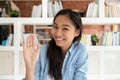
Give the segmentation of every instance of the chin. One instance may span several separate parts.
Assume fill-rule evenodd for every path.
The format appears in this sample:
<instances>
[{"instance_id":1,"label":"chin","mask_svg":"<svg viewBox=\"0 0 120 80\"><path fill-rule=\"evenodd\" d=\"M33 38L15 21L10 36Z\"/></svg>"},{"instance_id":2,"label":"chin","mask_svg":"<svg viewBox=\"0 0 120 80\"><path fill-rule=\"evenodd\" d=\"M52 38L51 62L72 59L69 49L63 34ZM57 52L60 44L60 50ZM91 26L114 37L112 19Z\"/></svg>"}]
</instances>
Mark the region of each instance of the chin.
<instances>
[{"instance_id":1,"label":"chin","mask_svg":"<svg viewBox=\"0 0 120 80\"><path fill-rule=\"evenodd\" d=\"M57 46L62 47L63 45L64 44L56 43Z\"/></svg>"}]
</instances>

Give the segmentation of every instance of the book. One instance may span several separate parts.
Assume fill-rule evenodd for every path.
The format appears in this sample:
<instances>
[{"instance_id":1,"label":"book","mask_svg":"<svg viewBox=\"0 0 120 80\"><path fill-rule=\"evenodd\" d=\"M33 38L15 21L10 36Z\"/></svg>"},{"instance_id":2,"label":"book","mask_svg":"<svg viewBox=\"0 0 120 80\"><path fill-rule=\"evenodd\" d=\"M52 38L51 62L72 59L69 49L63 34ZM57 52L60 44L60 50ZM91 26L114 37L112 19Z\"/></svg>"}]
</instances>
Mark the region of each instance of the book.
<instances>
[{"instance_id":1,"label":"book","mask_svg":"<svg viewBox=\"0 0 120 80\"><path fill-rule=\"evenodd\" d=\"M105 5L106 3L105 8L106 6L105 11L105 16L110 17L120 17L120 1L118 0L105 0Z\"/></svg>"},{"instance_id":2,"label":"book","mask_svg":"<svg viewBox=\"0 0 120 80\"><path fill-rule=\"evenodd\" d=\"M104 46L106 45L107 38L108 34L108 32L104 32L102 35L101 45Z\"/></svg>"},{"instance_id":3,"label":"book","mask_svg":"<svg viewBox=\"0 0 120 80\"><path fill-rule=\"evenodd\" d=\"M63 9L63 6L61 1L48 1L48 14L47 12L49 18L50 17L54 17L57 13L59 11Z\"/></svg>"},{"instance_id":4,"label":"book","mask_svg":"<svg viewBox=\"0 0 120 80\"><path fill-rule=\"evenodd\" d=\"M112 46L113 38L113 32L109 31L108 33L107 31L107 35L105 45L108 46Z\"/></svg>"},{"instance_id":5,"label":"book","mask_svg":"<svg viewBox=\"0 0 120 80\"><path fill-rule=\"evenodd\" d=\"M9 25L0 25L0 43L1 45L3 40L7 40L7 38L9 35Z\"/></svg>"},{"instance_id":6,"label":"book","mask_svg":"<svg viewBox=\"0 0 120 80\"><path fill-rule=\"evenodd\" d=\"M82 34L81 42L86 45L89 46L91 45L91 34Z\"/></svg>"},{"instance_id":7,"label":"book","mask_svg":"<svg viewBox=\"0 0 120 80\"><path fill-rule=\"evenodd\" d=\"M6 46L12 46L13 44L13 34L9 34L9 35L6 42Z\"/></svg>"},{"instance_id":8,"label":"book","mask_svg":"<svg viewBox=\"0 0 120 80\"><path fill-rule=\"evenodd\" d=\"M53 6L53 5L52 1L49 1L48 4L48 17L54 17Z\"/></svg>"},{"instance_id":9,"label":"book","mask_svg":"<svg viewBox=\"0 0 120 80\"><path fill-rule=\"evenodd\" d=\"M96 2L93 2L89 3L86 14L86 17L98 17L98 4L94 3Z\"/></svg>"},{"instance_id":10,"label":"book","mask_svg":"<svg viewBox=\"0 0 120 80\"><path fill-rule=\"evenodd\" d=\"M42 5L41 4L39 5L34 5L33 7L31 16L34 17L42 17Z\"/></svg>"},{"instance_id":11,"label":"book","mask_svg":"<svg viewBox=\"0 0 120 80\"><path fill-rule=\"evenodd\" d=\"M113 26L112 24L112 31L114 32L118 32L119 30L119 25L118 24L114 24Z\"/></svg>"}]
</instances>

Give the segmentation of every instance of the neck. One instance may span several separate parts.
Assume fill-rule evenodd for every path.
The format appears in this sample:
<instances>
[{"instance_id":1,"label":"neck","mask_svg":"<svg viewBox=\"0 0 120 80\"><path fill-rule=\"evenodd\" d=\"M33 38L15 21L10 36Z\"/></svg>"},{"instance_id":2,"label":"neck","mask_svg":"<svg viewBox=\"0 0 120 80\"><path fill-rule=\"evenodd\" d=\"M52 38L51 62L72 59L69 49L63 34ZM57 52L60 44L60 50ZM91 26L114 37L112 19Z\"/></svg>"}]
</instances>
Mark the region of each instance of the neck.
<instances>
[{"instance_id":1,"label":"neck","mask_svg":"<svg viewBox=\"0 0 120 80\"><path fill-rule=\"evenodd\" d=\"M71 43L69 46L65 47L61 47L63 55L65 56L67 52L71 46Z\"/></svg>"}]
</instances>

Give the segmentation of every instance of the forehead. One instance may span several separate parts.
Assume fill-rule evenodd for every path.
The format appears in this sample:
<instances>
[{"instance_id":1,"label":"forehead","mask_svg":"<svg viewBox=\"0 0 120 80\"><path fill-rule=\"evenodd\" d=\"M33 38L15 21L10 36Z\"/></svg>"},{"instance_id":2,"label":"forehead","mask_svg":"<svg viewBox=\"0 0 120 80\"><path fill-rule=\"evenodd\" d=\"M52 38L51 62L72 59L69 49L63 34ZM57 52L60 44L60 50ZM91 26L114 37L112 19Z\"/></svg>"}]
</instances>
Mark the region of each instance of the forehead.
<instances>
[{"instance_id":1,"label":"forehead","mask_svg":"<svg viewBox=\"0 0 120 80\"><path fill-rule=\"evenodd\" d=\"M60 15L58 16L57 16L54 22L56 24L62 24L73 25L71 20L70 19L67 15Z\"/></svg>"}]
</instances>

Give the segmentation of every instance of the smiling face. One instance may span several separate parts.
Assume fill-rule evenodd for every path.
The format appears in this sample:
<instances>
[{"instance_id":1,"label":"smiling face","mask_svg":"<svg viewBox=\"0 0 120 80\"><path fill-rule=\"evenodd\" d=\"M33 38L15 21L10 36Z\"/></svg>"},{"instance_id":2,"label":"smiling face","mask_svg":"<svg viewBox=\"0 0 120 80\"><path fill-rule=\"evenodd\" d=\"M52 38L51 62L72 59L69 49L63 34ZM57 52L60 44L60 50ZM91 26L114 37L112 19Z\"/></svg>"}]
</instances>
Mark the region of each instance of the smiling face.
<instances>
[{"instance_id":1,"label":"smiling face","mask_svg":"<svg viewBox=\"0 0 120 80\"><path fill-rule=\"evenodd\" d=\"M53 26L53 30L52 28L51 33L55 41L57 46L61 47L63 51L67 51L67 50L71 45L72 43L74 38L79 35L79 31L74 28L76 27L72 24L71 20L66 16L64 15L61 15L57 16L57 17L54 22Z\"/></svg>"}]
</instances>

